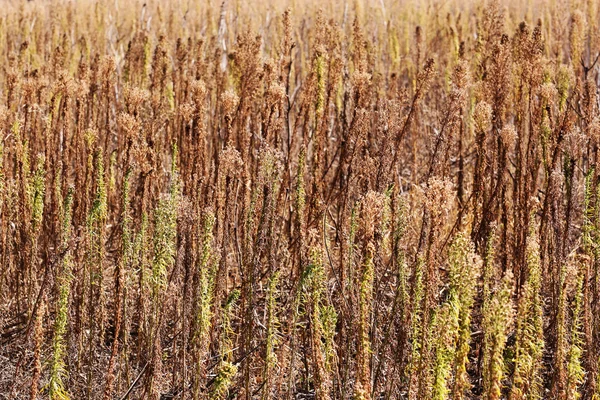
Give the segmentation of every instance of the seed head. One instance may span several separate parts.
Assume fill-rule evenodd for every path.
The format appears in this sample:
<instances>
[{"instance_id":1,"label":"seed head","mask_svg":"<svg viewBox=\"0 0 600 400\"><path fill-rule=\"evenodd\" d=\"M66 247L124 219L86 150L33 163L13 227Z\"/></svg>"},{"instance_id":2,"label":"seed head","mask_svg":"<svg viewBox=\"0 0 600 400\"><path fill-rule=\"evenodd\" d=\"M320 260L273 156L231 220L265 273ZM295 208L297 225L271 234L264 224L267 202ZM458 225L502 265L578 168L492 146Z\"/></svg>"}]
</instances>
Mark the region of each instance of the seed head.
<instances>
[{"instance_id":1,"label":"seed head","mask_svg":"<svg viewBox=\"0 0 600 400\"><path fill-rule=\"evenodd\" d=\"M484 101L480 101L476 106L473 117L476 127L479 131L486 132L491 128L492 115L493 113L492 108L489 104Z\"/></svg>"},{"instance_id":2,"label":"seed head","mask_svg":"<svg viewBox=\"0 0 600 400\"><path fill-rule=\"evenodd\" d=\"M518 135L514 125L510 124L509 125L505 125L502 129L500 133L501 139L502 141L509 149L512 148L518 137Z\"/></svg>"},{"instance_id":3,"label":"seed head","mask_svg":"<svg viewBox=\"0 0 600 400\"><path fill-rule=\"evenodd\" d=\"M558 95L558 91L555 84L551 82L547 82L543 84L542 83L540 90L540 94L541 96L548 104L553 105L556 101Z\"/></svg>"},{"instance_id":4,"label":"seed head","mask_svg":"<svg viewBox=\"0 0 600 400\"><path fill-rule=\"evenodd\" d=\"M425 204L432 214L440 216L446 214L450 211L454 194L454 185L450 180L434 177L429 180L425 194Z\"/></svg>"},{"instance_id":5,"label":"seed head","mask_svg":"<svg viewBox=\"0 0 600 400\"><path fill-rule=\"evenodd\" d=\"M223 93L221 101L222 101L223 111L226 116L231 118L234 112L237 107L239 101L239 97L235 93L233 90L230 89Z\"/></svg>"},{"instance_id":6,"label":"seed head","mask_svg":"<svg viewBox=\"0 0 600 400\"><path fill-rule=\"evenodd\" d=\"M596 116L591 122L589 125L588 132L589 130L589 135L593 142L597 144L600 144L600 117Z\"/></svg>"}]
</instances>

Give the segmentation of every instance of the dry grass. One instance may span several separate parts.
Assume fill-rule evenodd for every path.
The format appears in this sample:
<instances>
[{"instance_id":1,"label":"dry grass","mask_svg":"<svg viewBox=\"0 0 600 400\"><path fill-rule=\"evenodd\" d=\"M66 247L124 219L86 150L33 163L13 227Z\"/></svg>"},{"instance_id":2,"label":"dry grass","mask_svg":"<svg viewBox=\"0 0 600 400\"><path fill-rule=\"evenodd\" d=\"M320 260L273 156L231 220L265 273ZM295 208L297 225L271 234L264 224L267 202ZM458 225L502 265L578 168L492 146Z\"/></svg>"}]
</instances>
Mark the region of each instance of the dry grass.
<instances>
[{"instance_id":1,"label":"dry grass","mask_svg":"<svg viewBox=\"0 0 600 400\"><path fill-rule=\"evenodd\" d=\"M600 96L600 1L410 2L263 1L258 4L167 1L94 3L93 1L3 2L0 12L0 266L0 399L349 399L600 399Z\"/></svg>"}]
</instances>

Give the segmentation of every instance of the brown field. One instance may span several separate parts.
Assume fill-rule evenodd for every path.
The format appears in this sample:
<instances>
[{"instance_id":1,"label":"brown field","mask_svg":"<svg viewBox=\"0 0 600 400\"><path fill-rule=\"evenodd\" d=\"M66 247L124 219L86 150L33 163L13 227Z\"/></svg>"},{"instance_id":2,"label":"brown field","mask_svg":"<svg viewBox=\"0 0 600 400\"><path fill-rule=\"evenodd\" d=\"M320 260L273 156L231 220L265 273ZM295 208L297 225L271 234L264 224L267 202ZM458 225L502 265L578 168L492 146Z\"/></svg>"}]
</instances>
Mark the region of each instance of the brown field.
<instances>
[{"instance_id":1,"label":"brown field","mask_svg":"<svg viewBox=\"0 0 600 400\"><path fill-rule=\"evenodd\" d=\"M600 400L600 0L564 1L376 0L150 1L1 1L0 9L0 400L220 399Z\"/></svg>"}]
</instances>

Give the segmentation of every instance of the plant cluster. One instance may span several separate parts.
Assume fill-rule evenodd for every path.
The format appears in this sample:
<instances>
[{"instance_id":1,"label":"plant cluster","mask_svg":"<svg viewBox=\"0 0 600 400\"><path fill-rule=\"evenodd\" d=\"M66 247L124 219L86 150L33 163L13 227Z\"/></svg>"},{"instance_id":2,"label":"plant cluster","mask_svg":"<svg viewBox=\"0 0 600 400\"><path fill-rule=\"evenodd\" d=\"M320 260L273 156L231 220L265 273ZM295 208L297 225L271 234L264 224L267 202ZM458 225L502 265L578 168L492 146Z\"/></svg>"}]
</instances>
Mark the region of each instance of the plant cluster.
<instances>
[{"instance_id":1,"label":"plant cluster","mask_svg":"<svg viewBox=\"0 0 600 400\"><path fill-rule=\"evenodd\" d=\"M0 261L0 399L362 399L600 400L600 0L366 2L268 0L256 5L239 1L52 1L3 3L0 12Z\"/></svg>"}]
</instances>

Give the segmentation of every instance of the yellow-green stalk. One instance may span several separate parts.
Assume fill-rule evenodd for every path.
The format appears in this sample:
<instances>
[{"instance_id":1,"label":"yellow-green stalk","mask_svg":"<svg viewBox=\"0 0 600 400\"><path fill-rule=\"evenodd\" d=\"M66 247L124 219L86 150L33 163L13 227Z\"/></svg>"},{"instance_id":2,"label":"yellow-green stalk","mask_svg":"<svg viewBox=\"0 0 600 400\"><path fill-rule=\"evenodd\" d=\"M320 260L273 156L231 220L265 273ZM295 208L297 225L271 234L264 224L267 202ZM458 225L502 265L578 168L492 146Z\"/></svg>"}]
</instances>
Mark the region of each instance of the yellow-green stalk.
<instances>
[{"instance_id":1,"label":"yellow-green stalk","mask_svg":"<svg viewBox=\"0 0 600 400\"><path fill-rule=\"evenodd\" d=\"M362 243L363 258L358 285L358 305L357 362L356 370L357 380L354 390L354 397L358 400L370 400L372 395L371 368L371 355L372 351L370 338L372 313L375 271L374 258L376 254L376 245L381 253L382 242L381 238L387 234L385 230L386 213L389 198L380 193L369 191L361 201L360 208L359 232Z\"/></svg>"},{"instance_id":2,"label":"yellow-green stalk","mask_svg":"<svg viewBox=\"0 0 600 400\"><path fill-rule=\"evenodd\" d=\"M400 198L398 201L398 209L396 217L396 229L394 239L396 243L396 260L398 268L398 297L400 310L403 322L407 318L409 310L408 308L409 296L409 269L407 264L405 251L400 246L400 241L405 235L407 227L407 220L408 208L404 199Z\"/></svg>"},{"instance_id":3,"label":"yellow-green stalk","mask_svg":"<svg viewBox=\"0 0 600 400\"><path fill-rule=\"evenodd\" d=\"M566 393L565 400L576 400L580 398L581 394L578 390L580 385L584 382L585 375L585 371L582 365L582 358L584 342L582 332L583 329L582 324L583 288L584 277L583 273L579 273L575 285L575 291L574 306L570 331L571 341L567 357L566 376Z\"/></svg>"},{"instance_id":4,"label":"yellow-green stalk","mask_svg":"<svg viewBox=\"0 0 600 400\"><path fill-rule=\"evenodd\" d=\"M477 281L480 275L482 267L482 259L476 255L473 243L469 240L465 234L459 234L451 248L450 257L450 264L452 267L449 272L450 285L454 287L459 299L458 326L458 332L455 357L453 396L454 400L464 398L470 386L469 378L467 373L468 355L470 349L471 333L471 313L477 289Z\"/></svg>"},{"instance_id":5,"label":"yellow-green stalk","mask_svg":"<svg viewBox=\"0 0 600 400\"><path fill-rule=\"evenodd\" d=\"M441 305L433 317L432 327L436 335L435 340L435 355L433 369L433 382L431 398L434 400L445 400L449 398L449 393L448 382L451 372L456 350L456 338L458 334L458 326L459 310L458 300L455 293L450 293L450 297L447 302Z\"/></svg>"},{"instance_id":6,"label":"yellow-green stalk","mask_svg":"<svg viewBox=\"0 0 600 400\"><path fill-rule=\"evenodd\" d=\"M560 398L564 397L566 392L566 387L567 375L566 366L568 355L567 320L567 288L566 288L568 276L567 275L567 265L561 264L559 272L558 283L558 298L556 322L557 329L556 334L556 349L554 355L554 362L555 372L553 382L553 388L556 395Z\"/></svg>"},{"instance_id":7,"label":"yellow-green stalk","mask_svg":"<svg viewBox=\"0 0 600 400\"><path fill-rule=\"evenodd\" d=\"M233 340L234 332L231 326L231 319L235 308L235 304L239 298L240 294L239 290L234 290L229 296L223 309L222 316L222 330L220 338L220 351L221 355L217 375L214 382L210 397L211 400L223 400L227 398L234 378L237 373L238 367L233 361Z\"/></svg>"},{"instance_id":8,"label":"yellow-green stalk","mask_svg":"<svg viewBox=\"0 0 600 400\"><path fill-rule=\"evenodd\" d=\"M519 300L516 325L515 368L513 378L513 383L510 394L510 400L527 400L540 399L542 395L542 383L541 369L544 346L543 325L543 306L540 292L542 276L539 245L537 236L535 232L535 226L532 226L527 242L526 254L527 272L527 279L522 289L522 294Z\"/></svg>"},{"instance_id":9,"label":"yellow-green stalk","mask_svg":"<svg viewBox=\"0 0 600 400\"><path fill-rule=\"evenodd\" d=\"M464 233L460 233L454 240L449 250L448 271L449 284L448 293L448 299L440 308L435 317L435 325L437 334L435 355L433 393L431 398L440 400L449 398L451 391L454 399L463 398L466 391L469 387L466 369L468 361L471 331L470 327L471 311L477 289L477 280L479 276L482 262L475 252L473 245ZM450 387L449 380L454 368L455 377L454 386Z\"/></svg>"},{"instance_id":10,"label":"yellow-green stalk","mask_svg":"<svg viewBox=\"0 0 600 400\"><path fill-rule=\"evenodd\" d=\"M332 379L331 378L332 366L335 356L332 342L337 315L334 308L329 304L325 295L327 291L326 282L326 275L323 264L323 251L320 245L316 244L316 232L312 232L314 241L309 250L309 263L305 269L301 282L303 287L303 304L308 314L310 325L310 333L312 345L312 360L314 364L314 370L315 380L314 385L316 398L325 400L331 398Z\"/></svg>"},{"instance_id":11,"label":"yellow-green stalk","mask_svg":"<svg viewBox=\"0 0 600 400\"><path fill-rule=\"evenodd\" d=\"M206 211L203 216L202 221L201 253L198 267L199 279L199 291L197 303L196 320L196 330L194 339L196 348L196 357L197 373L194 382L193 393L194 399L199 399L201 394L201 382L202 378L205 374L205 359L208 352L213 315L212 309L214 301L215 275L217 263L214 259L215 255L215 251L213 248L213 232L215 221L215 217L212 212Z\"/></svg>"},{"instance_id":12,"label":"yellow-green stalk","mask_svg":"<svg viewBox=\"0 0 600 400\"><path fill-rule=\"evenodd\" d=\"M31 238L30 261L29 271L33 285L37 286L36 281L37 279L36 272L38 261L37 255L38 251L38 240L43 217L45 186L45 172L43 168L43 160L40 156L38 160L38 164L29 184L27 189L29 197L31 213L30 232ZM41 375L41 347L44 339L43 334L43 316L45 312L46 304L46 295L42 285L42 292L39 298L39 303L32 316L34 323L34 337L33 335L34 349L33 376L30 391L30 399L33 400L37 397L39 382Z\"/></svg>"},{"instance_id":13,"label":"yellow-green stalk","mask_svg":"<svg viewBox=\"0 0 600 400\"><path fill-rule=\"evenodd\" d=\"M104 245L104 227L107 216L107 192L105 183L104 168L104 162L102 152L98 150L97 154L96 171L96 193L86 223L87 248L86 261L89 274L89 281L92 298L89 300L90 320L95 314L95 326L91 328L91 332L98 333L101 342L102 341L104 332L105 311L104 308L105 303L103 281L103 264L105 256Z\"/></svg>"},{"instance_id":14,"label":"yellow-green stalk","mask_svg":"<svg viewBox=\"0 0 600 400\"><path fill-rule=\"evenodd\" d=\"M371 355L370 331L371 305L373 293L374 271L373 256L374 258L375 248L373 243L369 243L366 247L359 290L359 314L358 343L358 366L358 380L355 391L355 400L367 400L371 399L370 355Z\"/></svg>"},{"instance_id":15,"label":"yellow-green stalk","mask_svg":"<svg viewBox=\"0 0 600 400\"><path fill-rule=\"evenodd\" d=\"M503 382L506 373L504 359L503 355L507 339L513 316L512 295L513 273L509 270L507 270L504 277L496 291L492 294L489 302L484 306L483 315L483 324L484 338L483 349L484 353L483 364L483 381L484 387L483 400L500 400L502 392Z\"/></svg>"},{"instance_id":16,"label":"yellow-green stalk","mask_svg":"<svg viewBox=\"0 0 600 400\"><path fill-rule=\"evenodd\" d=\"M413 277L413 289L411 299L411 311L410 334L411 348L409 362L406 371L408 378L408 392L409 398L414 399L416 395L415 385L417 384L418 374L418 369L420 364L422 344L420 340L421 336L423 313L422 304L425 296L424 279L425 260L422 256L418 256Z\"/></svg>"},{"instance_id":17,"label":"yellow-green stalk","mask_svg":"<svg viewBox=\"0 0 600 400\"><path fill-rule=\"evenodd\" d=\"M31 228L35 239L39 233L43 218L44 208L45 186L45 181L44 158L42 157L38 157L36 169L31 179L30 194L31 208L32 212L31 219Z\"/></svg>"},{"instance_id":18,"label":"yellow-green stalk","mask_svg":"<svg viewBox=\"0 0 600 400\"><path fill-rule=\"evenodd\" d=\"M64 200L63 209L61 219L60 244L60 252L64 254L60 263L60 267L57 278L58 298L57 312L54 327L52 346L52 357L50 361L50 379L48 385L48 393L50 400L69 400L69 396L68 391L65 387L64 380L67 374L64 358L66 353L65 338L69 312L69 300L72 277L73 259L72 252L69 248L69 243L72 236L72 229L71 225L72 217L73 193L73 188L69 188L68 192Z\"/></svg>"},{"instance_id":19,"label":"yellow-green stalk","mask_svg":"<svg viewBox=\"0 0 600 400\"><path fill-rule=\"evenodd\" d=\"M133 250L132 258L134 267L137 271L139 279L138 301L140 330L147 340L150 335L150 328L148 319L149 309L148 300L148 295L151 285L151 277L149 273L150 267L150 250L151 246L148 233L149 225L148 216L144 213L142 213L140 229L136 233L134 237Z\"/></svg>"},{"instance_id":20,"label":"yellow-green stalk","mask_svg":"<svg viewBox=\"0 0 600 400\"><path fill-rule=\"evenodd\" d=\"M154 230L153 241L154 255L152 263L152 296L157 308L159 305L161 295L167 284L167 275L168 271L175 261L177 229L177 217L180 189L179 177L177 167L177 156L178 152L176 144L173 148L171 175L171 183L168 197L159 199L154 215Z\"/></svg>"},{"instance_id":21,"label":"yellow-green stalk","mask_svg":"<svg viewBox=\"0 0 600 400\"><path fill-rule=\"evenodd\" d=\"M279 271L275 271L269 280L267 288L266 301L266 341L265 360L264 373L263 371L264 386L262 398L266 400L272 398L272 378L273 370L277 365L277 356L275 350L278 343L278 334L279 320L277 314L277 299L278 291L277 287L279 282Z\"/></svg>"},{"instance_id":22,"label":"yellow-green stalk","mask_svg":"<svg viewBox=\"0 0 600 400\"><path fill-rule=\"evenodd\" d=\"M168 285L167 276L175 261L177 241L177 221L180 191L179 175L177 167L177 146L173 145L171 172L171 181L168 198L160 198L154 212L154 222L153 245L154 254L152 262L151 289L152 310L150 332L150 343L152 347L152 375L150 379L149 391L152 397L158 397L157 381L160 374L160 366L162 354L160 336L160 324L163 308L164 293Z\"/></svg>"},{"instance_id":23,"label":"yellow-green stalk","mask_svg":"<svg viewBox=\"0 0 600 400\"><path fill-rule=\"evenodd\" d=\"M290 369L288 380L288 389L290 394L294 391L295 379L296 335L302 291L302 278L304 274L303 255L304 243L306 234L305 229L305 221L306 193L304 180L306 156L304 146L300 151L298 162L297 173L295 185L295 228L299 243L300 253L297 264L294 268L294 274L298 279L292 304L291 337L291 346ZM254 201L252 204L254 208Z\"/></svg>"}]
</instances>

